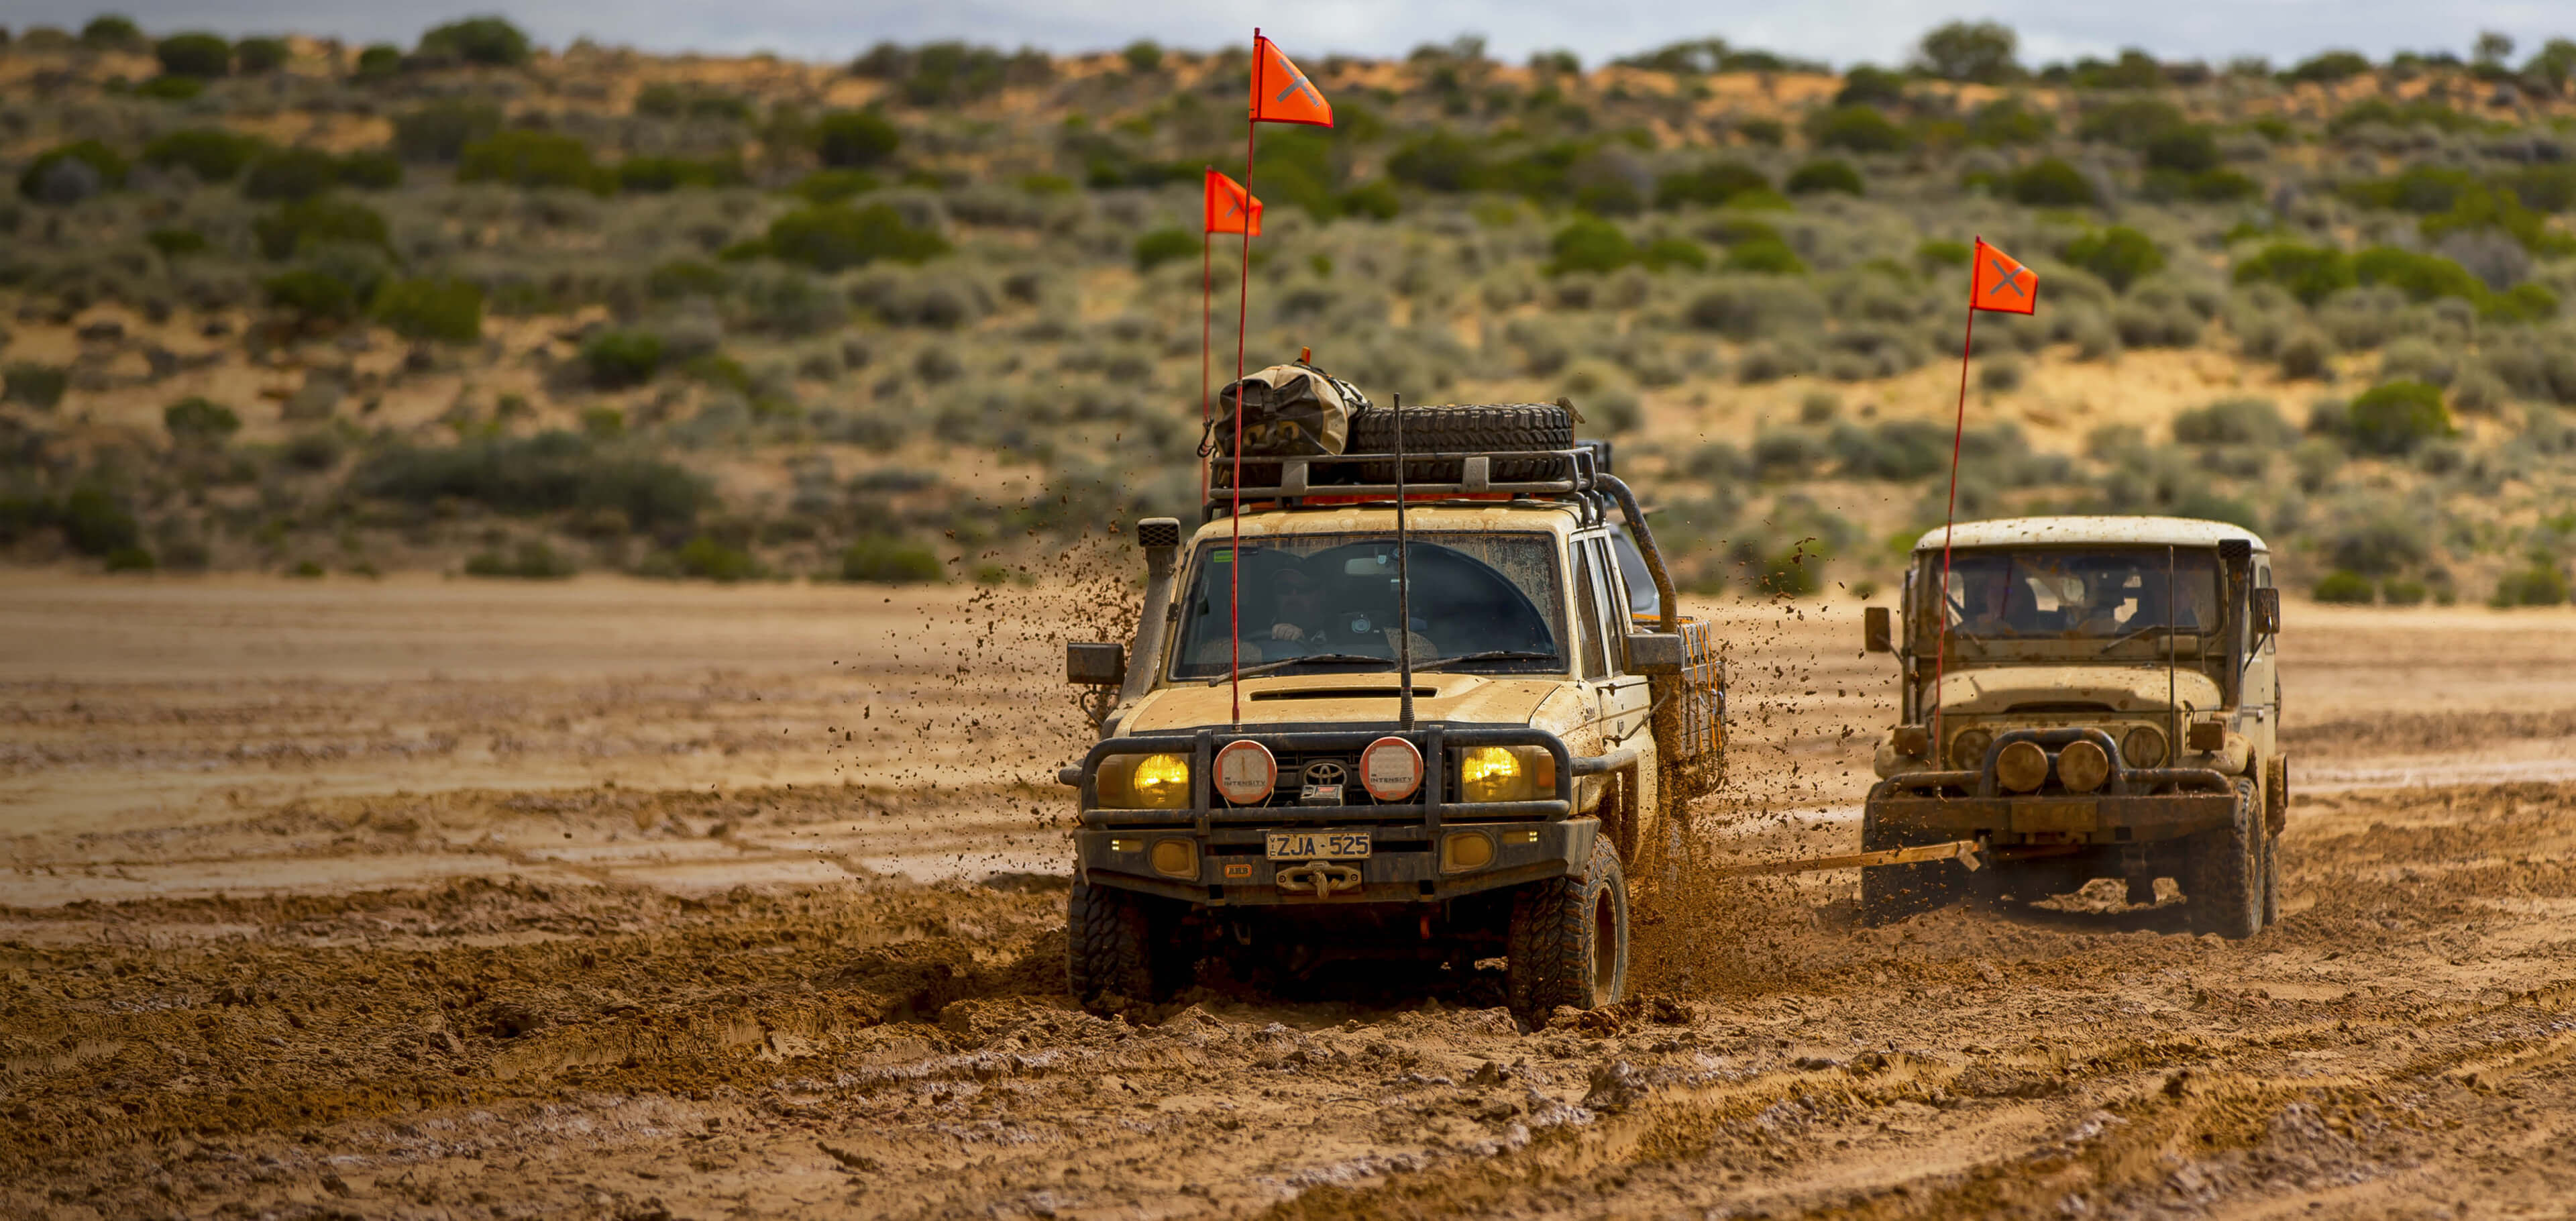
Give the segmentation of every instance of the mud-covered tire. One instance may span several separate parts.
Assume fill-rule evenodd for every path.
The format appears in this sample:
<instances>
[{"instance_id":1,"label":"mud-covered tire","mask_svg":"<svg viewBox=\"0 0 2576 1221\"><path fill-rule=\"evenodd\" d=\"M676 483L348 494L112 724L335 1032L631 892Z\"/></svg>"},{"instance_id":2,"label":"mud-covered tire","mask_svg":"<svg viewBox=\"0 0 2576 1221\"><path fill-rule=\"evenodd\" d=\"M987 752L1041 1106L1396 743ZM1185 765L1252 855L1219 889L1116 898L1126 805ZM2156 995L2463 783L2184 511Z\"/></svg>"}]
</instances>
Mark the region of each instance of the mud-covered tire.
<instances>
[{"instance_id":1,"label":"mud-covered tire","mask_svg":"<svg viewBox=\"0 0 2576 1221\"><path fill-rule=\"evenodd\" d=\"M2194 933L2215 933L2230 939L2244 939L2260 931L2264 922L2264 817L2259 789L2251 779L2239 779L2229 826L2193 834L2186 842L2188 876L2183 880L2190 923Z\"/></svg>"},{"instance_id":2,"label":"mud-covered tire","mask_svg":"<svg viewBox=\"0 0 2576 1221\"><path fill-rule=\"evenodd\" d=\"M1596 839L1585 874L1528 883L1514 892L1507 942L1507 991L1511 1012L1532 1029L1542 1025L1560 1004L1588 1011L1624 998L1629 955L1629 898L1616 848L1605 839Z\"/></svg>"},{"instance_id":3,"label":"mud-covered tire","mask_svg":"<svg viewBox=\"0 0 2576 1221\"><path fill-rule=\"evenodd\" d=\"M1412 453L1504 453L1569 450L1574 445L1573 413L1555 404L1492 404L1407 407L1403 409L1405 451ZM1345 454L1393 454L1395 446L1395 408L1377 408L1354 416ZM1550 458L1495 461L1489 477L1498 483L1569 478L1562 460ZM1407 459L1404 470L1408 481L1451 482L1464 478L1460 463ZM1374 485L1394 482L1394 462L1359 463L1359 480Z\"/></svg>"},{"instance_id":4,"label":"mud-covered tire","mask_svg":"<svg viewBox=\"0 0 2576 1221\"><path fill-rule=\"evenodd\" d=\"M1172 986L1164 941L1173 930L1157 927L1155 902L1146 896L1076 881L1068 897L1067 964L1069 992L1086 1009L1100 1014L1114 1007L1114 998L1144 1004L1164 999Z\"/></svg>"},{"instance_id":5,"label":"mud-covered tire","mask_svg":"<svg viewBox=\"0 0 2576 1221\"><path fill-rule=\"evenodd\" d=\"M1962 897L1969 879L1968 871L1954 859L1913 864L1869 867L1861 870L1861 919L1864 926L1880 927L1946 906ZM1930 836L1908 835L1879 828L1873 810L1865 807L1862 829L1862 850L1872 852L1939 842Z\"/></svg>"},{"instance_id":6,"label":"mud-covered tire","mask_svg":"<svg viewBox=\"0 0 2576 1221\"><path fill-rule=\"evenodd\" d=\"M2267 926L2278 922L2280 914L2280 870L2279 851L2290 799L2286 756L2276 756L2266 765L2264 786L2266 833L2264 844L2264 922Z\"/></svg>"}]
</instances>

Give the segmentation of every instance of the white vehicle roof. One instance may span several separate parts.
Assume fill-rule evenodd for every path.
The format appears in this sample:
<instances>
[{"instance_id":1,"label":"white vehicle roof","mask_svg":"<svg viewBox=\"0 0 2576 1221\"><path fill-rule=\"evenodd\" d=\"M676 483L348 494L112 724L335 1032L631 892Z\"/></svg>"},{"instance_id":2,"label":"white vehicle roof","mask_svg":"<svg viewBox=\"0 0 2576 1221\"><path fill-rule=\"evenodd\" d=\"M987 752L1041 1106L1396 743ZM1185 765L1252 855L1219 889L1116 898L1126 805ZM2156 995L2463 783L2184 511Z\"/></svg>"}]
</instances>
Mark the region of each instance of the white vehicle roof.
<instances>
[{"instance_id":1,"label":"white vehicle roof","mask_svg":"<svg viewBox=\"0 0 2576 1221\"><path fill-rule=\"evenodd\" d=\"M2256 553L2268 553L2266 542L2248 530L2222 522L2172 517L2091 515L2012 518L1958 523L1952 531L1950 545L1955 549L1997 547L2085 545L2090 544L2213 547L2226 538L2247 539ZM1944 544L1944 529L1937 527L1925 533L1913 547L1916 552L1939 552Z\"/></svg>"}]
</instances>

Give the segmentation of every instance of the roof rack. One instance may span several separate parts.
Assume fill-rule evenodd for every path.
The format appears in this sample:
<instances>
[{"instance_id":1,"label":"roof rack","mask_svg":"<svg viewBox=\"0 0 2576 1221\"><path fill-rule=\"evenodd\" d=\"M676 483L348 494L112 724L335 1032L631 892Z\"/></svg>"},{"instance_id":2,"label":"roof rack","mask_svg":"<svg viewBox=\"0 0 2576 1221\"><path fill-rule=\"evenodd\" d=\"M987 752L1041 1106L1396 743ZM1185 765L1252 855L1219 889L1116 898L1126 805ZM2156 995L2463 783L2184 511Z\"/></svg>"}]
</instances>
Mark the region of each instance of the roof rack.
<instances>
[{"instance_id":1,"label":"roof rack","mask_svg":"<svg viewBox=\"0 0 2576 1221\"><path fill-rule=\"evenodd\" d=\"M1581 444L1566 450L1408 453L1402 458L1407 475L1401 491L1407 501L1425 497L1535 497L1579 499L1601 490L1607 471L1595 445ZM1361 482L1362 471L1370 464L1392 469L1397 460L1392 453L1349 453L1337 455L1245 456L1245 472L1276 466L1276 482L1267 486L1245 485L1240 500L1297 503L1313 498L1329 498L1332 503L1393 499L1399 494L1396 483ZM1234 490L1216 485L1214 472L1231 471L1233 459L1220 455L1211 458L1212 475L1206 514L1211 518L1225 514L1234 499ZM1499 465L1516 472L1537 469L1547 477L1496 479L1492 474ZM1432 478L1413 478L1426 467L1431 468Z\"/></svg>"}]
</instances>

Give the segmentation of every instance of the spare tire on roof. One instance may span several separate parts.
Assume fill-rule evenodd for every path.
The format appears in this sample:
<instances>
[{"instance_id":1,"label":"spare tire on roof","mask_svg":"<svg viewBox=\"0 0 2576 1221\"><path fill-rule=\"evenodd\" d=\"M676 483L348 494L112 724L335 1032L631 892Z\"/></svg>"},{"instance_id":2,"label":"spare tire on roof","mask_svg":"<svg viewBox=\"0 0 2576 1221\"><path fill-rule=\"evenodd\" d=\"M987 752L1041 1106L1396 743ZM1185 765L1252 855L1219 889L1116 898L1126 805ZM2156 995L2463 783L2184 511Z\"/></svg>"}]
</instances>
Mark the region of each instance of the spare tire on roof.
<instances>
[{"instance_id":1,"label":"spare tire on roof","mask_svg":"<svg viewBox=\"0 0 2576 1221\"><path fill-rule=\"evenodd\" d=\"M1512 453L1570 450L1574 443L1573 411L1562 404L1451 404L1402 407L1407 481L1453 483L1463 479L1463 465L1459 460L1413 459L1411 454ZM1397 408L1371 408L1353 417L1344 453L1353 454L1394 453ZM1527 482L1569 478L1565 458L1548 456L1493 462L1489 477L1495 482ZM1360 463L1359 479L1368 484L1394 483L1395 462Z\"/></svg>"}]
</instances>

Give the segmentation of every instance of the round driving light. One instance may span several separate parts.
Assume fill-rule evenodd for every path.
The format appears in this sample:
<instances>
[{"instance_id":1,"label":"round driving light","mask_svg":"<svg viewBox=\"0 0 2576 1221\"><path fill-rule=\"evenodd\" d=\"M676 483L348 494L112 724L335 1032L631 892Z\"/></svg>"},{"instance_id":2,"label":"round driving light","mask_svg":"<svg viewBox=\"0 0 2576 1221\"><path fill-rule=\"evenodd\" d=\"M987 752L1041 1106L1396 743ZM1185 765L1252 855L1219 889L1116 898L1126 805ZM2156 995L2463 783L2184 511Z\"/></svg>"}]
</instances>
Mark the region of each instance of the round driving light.
<instances>
[{"instance_id":1,"label":"round driving light","mask_svg":"<svg viewBox=\"0 0 2576 1221\"><path fill-rule=\"evenodd\" d=\"M2121 747L2124 762L2132 767L2159 767L2167 758L2167 745L2165 734L2150 726L2139 726L2129 730L2122 740Z\"/></svg>"},{"instance_id":2,"label":"round driving light","mask_svg":"<svg viewBox=\"0 0 2576 1221\"><path fill-rule=\"evenodd\" d=\"M2046 753L2038 744L2028 741L2018 741L2005 745L1997 756L1997 778L2005 787L2018 792L2033 792L2044 783L2048 775L2049 763Z\"/></svg>"},{"instance_id":3,"label":"round driving light","mask_svg":"<svg viewBox=\"0 0 2576 1221\"><path fill-rule=\"evenodd\" d=\"M1458 872L1484 868L1492 863L1496 852L1493 841L1481 832L1458 832L1447 835L1442 842L1442 872Z\"/></svg>"},{"instance_id":4,"label":"round driving light","mask_svg":"<svg viewBox=\"0 0 2576 1221\"><path fill-rule=\"evenodd\" d=\"M1183 808L1190 804L1189 764L1186 756L1164 753L1147 756L1136 762L1127 781L1134 808L1155 809Z\"/></svg>"},{"instance_id":5,"label":"round driving light","mask_svg":"<svg viewBox=\"0 0 2576 1221\"><path fill-rule=\"evenodd\" d=\"M1498 802L1518 799L1522 770L1520 761L1512 751L1503 747L1489 746L1469 749L1461 753L1459 769L1460 791L1468 802Z\"/></svg>"},{"instance_id":6,"label":"round driving light","mask_svg":"<svg viewBox=\"0 0 2576 1221\"><path fill-rule=\"evenodd\" d=\"M1160 839L1153 844L1149 856L1153 868L1159 873L1174 877L1195 878L1199 872L1195 846L1191 841L1182 839Z\"/></svg>"},{"instance_id":7,"label":"round driving light","mask_svg":"<svg viewBox=\"0 0 2576 1221\"><path fill-rule=\"evenodd\" d=\"M2077 792L2091 792L2107 781L2110 771L2109 756L2100 746L2090 740L2079 740L2062 749L2057 759L2057 770L2060 779L2067 789Z\"/></svg>"},{"instance_id":8,"label":"round driving light","mask_svg":"<svg viewBox=\"0 0 2576 1221\"><path fill-rule=\"evenodd\" d=\"M1404 738L1389 736L1374 741L1362 751L1359 759L1362 784L1371 797L1380 802L1395 802L1411 794L1420 786L1424 771L1424 760L1418 748Z\"/></svg>"},{"instance_id":9,"label":"round driving light","mask_svg":"<svg viewBox=\"0 0 2576 1221\"><path fill-rule=\"evenodd\" d=\"M1215 788L1231 803L1241 805L1260 803L1269 798L1277 782L1277 766L1275 758L1265 746L1253 740L1236 740L1217 750L1213 763Z\"/></svg>"},{"instance_id":10,"label":"round driving light","mask_svg":"<svg viewBox=\"0 0 2576 1221\"><path fill-rule=\"evenodd\" d=\"M1950 754L1951 764L1956 769L1975 770L1982 767L1986 752L1993 740L1992 732L1981 729L1971 729L1953 736Z\"/></svg>"}]
</instances>

